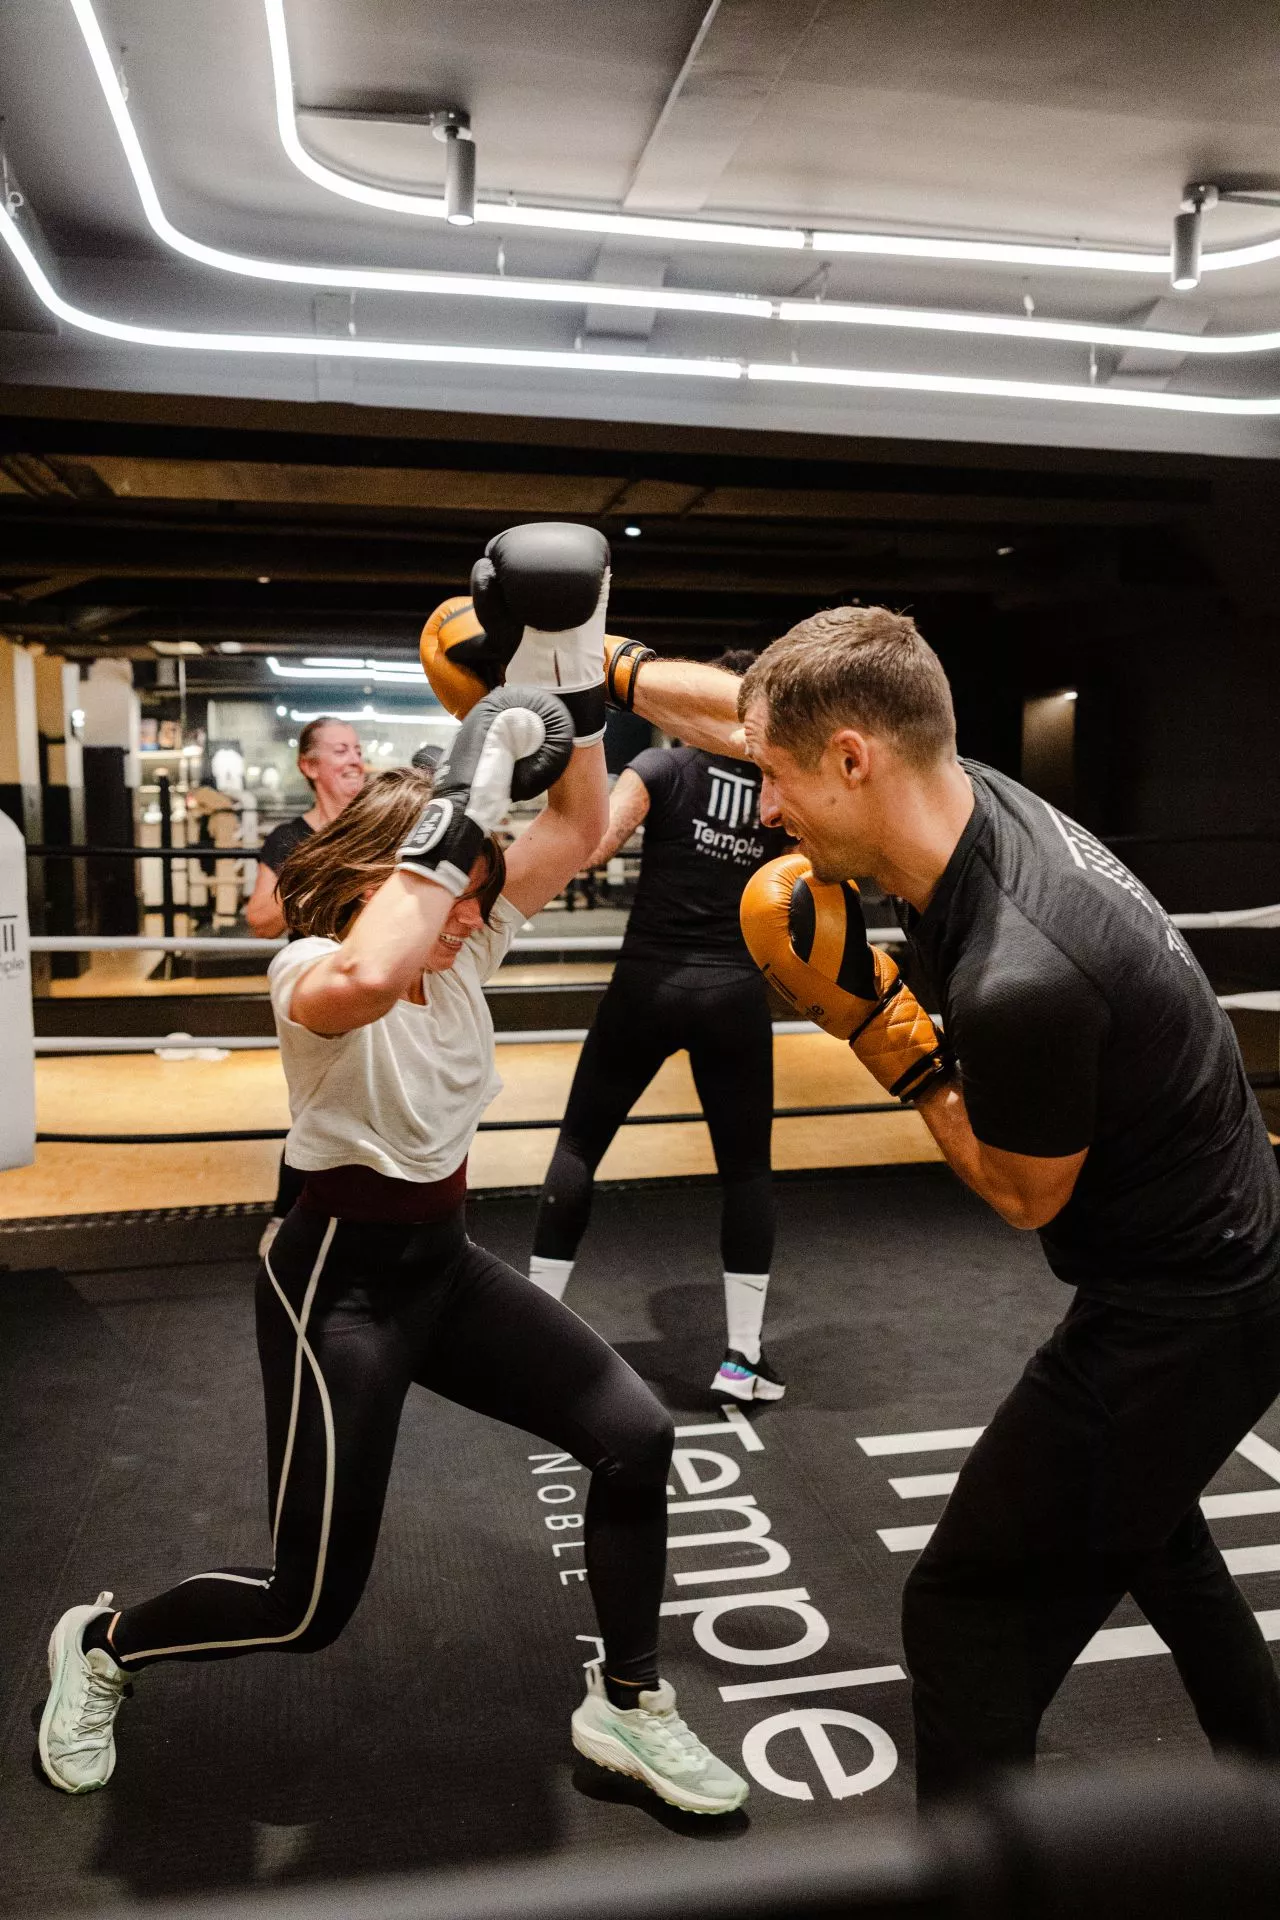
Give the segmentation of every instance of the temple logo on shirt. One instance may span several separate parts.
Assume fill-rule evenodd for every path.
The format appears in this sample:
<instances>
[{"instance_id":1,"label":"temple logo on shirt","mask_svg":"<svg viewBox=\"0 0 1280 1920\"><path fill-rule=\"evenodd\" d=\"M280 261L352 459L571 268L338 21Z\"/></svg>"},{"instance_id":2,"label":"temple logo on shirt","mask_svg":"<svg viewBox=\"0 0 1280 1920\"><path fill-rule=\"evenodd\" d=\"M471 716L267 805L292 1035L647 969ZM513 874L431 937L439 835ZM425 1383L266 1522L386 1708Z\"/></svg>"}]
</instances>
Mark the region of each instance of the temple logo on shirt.
<instances>
[{"instance_id":1,"label":"temple logo on shirt","mask_svg":"<svg viewBox=\"0 0 1280 1920\"><path fill-rule=\"evenodd\" d=\"M714 767L708 769L710 786L707 810L710 820L721 822L728 829L742 828L748 831L759 824L758 804L759 784L749 776Z\"/></svg>"},{"instance_id":2,"label":"temple logo on shirt","mask_svg":"<svg viewBox=\"0 0 1280 1920\"><path fill-rule=\"evenodd\" d=\"M1177 954L1189 967L1193 960L1184 940L1163 909L1115 854L1086 829L1044 802L1046 809L1066 844L1075 865L1114 883L1145 909L1163 928L1168 949Z\"/></svg>"}]
</instances>

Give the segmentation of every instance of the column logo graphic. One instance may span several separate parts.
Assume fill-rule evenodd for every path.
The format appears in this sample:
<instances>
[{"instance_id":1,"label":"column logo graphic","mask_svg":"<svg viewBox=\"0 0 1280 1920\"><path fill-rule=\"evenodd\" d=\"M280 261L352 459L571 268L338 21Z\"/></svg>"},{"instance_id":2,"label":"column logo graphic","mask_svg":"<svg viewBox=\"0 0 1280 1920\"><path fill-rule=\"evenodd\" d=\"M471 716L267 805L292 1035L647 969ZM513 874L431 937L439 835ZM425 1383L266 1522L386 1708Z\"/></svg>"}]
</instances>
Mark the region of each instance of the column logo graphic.
<instances>
[{"instance_id":1,"label":"column logo graphic","mask_svg":"<svg viewBox=\"0 0 1280 1920\"><path fill-rule=\"evenodd\" d=\"M710 789L708 812L710 819L721 821L730 829L741 827L749 829L759 824L758 804L759 790L754 780L747 776L722 769L709 769Z\"/></svg>"}]
</instances>

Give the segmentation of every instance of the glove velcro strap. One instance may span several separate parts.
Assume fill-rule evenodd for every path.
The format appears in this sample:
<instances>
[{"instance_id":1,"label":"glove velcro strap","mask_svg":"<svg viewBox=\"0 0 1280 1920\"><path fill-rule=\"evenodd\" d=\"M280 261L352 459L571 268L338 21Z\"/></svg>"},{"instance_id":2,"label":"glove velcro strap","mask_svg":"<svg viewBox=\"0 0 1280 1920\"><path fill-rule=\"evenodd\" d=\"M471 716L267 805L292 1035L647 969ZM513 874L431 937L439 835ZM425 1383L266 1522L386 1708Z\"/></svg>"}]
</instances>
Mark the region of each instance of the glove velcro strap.
<instances>
[{"instance_id":1,"label":"glove velcro strap","mask_svg":"<svg viewBox=\"0 0 1280 1920\"><path fill-rule=\"evenodd\" d=\"M632 639L618 643L608 658L606 673L606 687L609 704L624 711L633 711L639 670L644 663L657 657L655 651L640 641Z\"/></svg>"},{"instance_id":2,"label":"glove velcro strap","mask_svg":"<svg viewBox=\"0 0 1280 1920\"><path fill-rule=\"evenodd\" d=\"M591 687L570 691L559 688L551 689L567 710L573 725L575 747L597 743L604 736L607 706L604 682Z\"/></svg>"},{"instance_id":3,"label":"glove velcro strap","mask_svg":"<svg viewBox=\"0 0 1280 1920\"><path fill-rule=\"evenodd\" d=\"M485 835L479 823L466 814L455 799L441 796L429 801L412 832L398 851L396 865L437 883L456 898L461 898L470 883L470 872L483 848Z\"/></svg>"},{"instance_id":4,"label":"glove velcro strap","mask_svg":"<svg viewBox=\"0 0 1280 1920\"><path fill-rule=\"evenodd\" d=\"M883 995L849 1039L855 1054L884 1088L897 1098L913 1099L938 1080L949 1076L954 1063L932 1020L897 972Z\"/></svg>"}]
</instances>

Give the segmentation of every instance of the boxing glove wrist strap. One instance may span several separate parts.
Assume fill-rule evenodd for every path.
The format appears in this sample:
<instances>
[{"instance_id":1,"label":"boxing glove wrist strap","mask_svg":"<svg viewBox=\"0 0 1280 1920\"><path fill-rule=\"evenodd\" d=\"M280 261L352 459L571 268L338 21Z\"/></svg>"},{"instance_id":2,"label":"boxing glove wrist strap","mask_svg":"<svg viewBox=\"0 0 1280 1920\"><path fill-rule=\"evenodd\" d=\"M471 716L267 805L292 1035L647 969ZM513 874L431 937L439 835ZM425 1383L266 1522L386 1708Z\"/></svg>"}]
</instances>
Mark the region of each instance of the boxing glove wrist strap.
<instances>
[{"instance_id":1,"label":"boxing glove wrist strap","mask_svg":"<svg viewBox=\"0 0 1280 1920\"><path fill-rule=\"evenodd\" d=\"M605 685L609 704L624 711L633 712L639 671L644 663L657 657L655 651L640 641L632 639L619 642L609 651L611 643L606 639L607 664Z\"/></svg>"},{"instance_id":2,"label":"boxing glove wrist strap","mask_svg":"<svg viewBox=\"0 0 1280 1920\"><path fill-rule=\"evenodd\" d=\"M482 850L486 836L480 824L464 811L460 796L434 796L426 805L414 829L398 851L396 865L435 882L456 898L460 898L468 889L471 871Z\"/></svg>"},{"instance_id":3,"label":"boxing glove wrist strap","mask_svg":"<svg viewBox=\"0 0 1280 1920\"><path fill-rule=\"evenodd\" d=\"M955 1058L942 1036L896 969L882 996L849 1037L852 1052L892 1096L909 1103L954 1075Z\"/></svg>"},{"instance_id":4,"label":"boxing glove wrist strap","mask_svg":"<svg viewBox=\"0 0 1280 1920\"><path fill-rule=\"evenodd\" d=\"M602 682L593 686L570 691L557 687L554 692L567 711L572 722L575 746L594 744L603 738L607 709L605 687Z\"/></svg>"}]
</instances>

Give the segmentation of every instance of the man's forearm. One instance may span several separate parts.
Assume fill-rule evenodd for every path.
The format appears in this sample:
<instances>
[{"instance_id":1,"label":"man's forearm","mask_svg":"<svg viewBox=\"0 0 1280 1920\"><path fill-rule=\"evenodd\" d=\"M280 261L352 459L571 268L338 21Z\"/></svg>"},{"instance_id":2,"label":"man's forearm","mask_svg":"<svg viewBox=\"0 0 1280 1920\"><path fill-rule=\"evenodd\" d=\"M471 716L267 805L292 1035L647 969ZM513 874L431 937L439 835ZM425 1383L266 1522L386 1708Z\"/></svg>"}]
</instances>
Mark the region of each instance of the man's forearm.
<instances>
[{"instance_id":1,"label":"man's forearm","mask_svg":"<svg viewBox=\"0 0 1280 1920\"><path fill-rule=\"evenodd\" d=\"M954 1078L922 1095L914 1105L953 1171L1009 1224L1021 1230L1035 1230L1049 1223L1068 1201L1086 1153L1045 1158L1013 1153L990 1147L975 1136L968 1114L961 1085Z\"/></svg>"},{"instance_id":2,"label":"man's forearm","mask_svg":"<svg viewBox=\"0 0 1280 1920\"><path fill-rule=\"evenodd\" d=\"M645 661L636 674L634 710L645 719L690 746L731 757L747 758L737 707L740 682L736 675L696 662L654 658Z\"/></svg>"}]
</instances>

